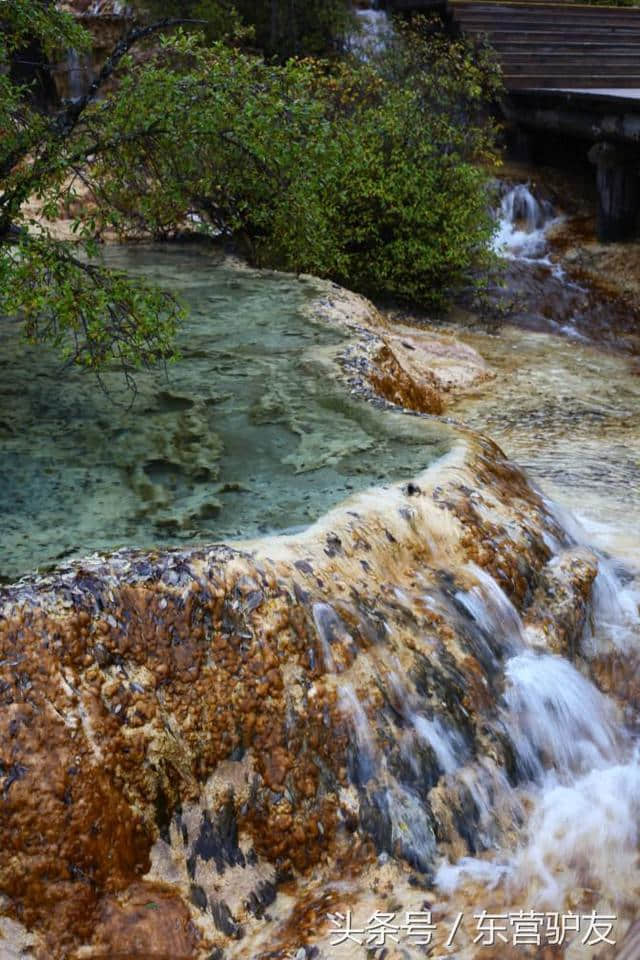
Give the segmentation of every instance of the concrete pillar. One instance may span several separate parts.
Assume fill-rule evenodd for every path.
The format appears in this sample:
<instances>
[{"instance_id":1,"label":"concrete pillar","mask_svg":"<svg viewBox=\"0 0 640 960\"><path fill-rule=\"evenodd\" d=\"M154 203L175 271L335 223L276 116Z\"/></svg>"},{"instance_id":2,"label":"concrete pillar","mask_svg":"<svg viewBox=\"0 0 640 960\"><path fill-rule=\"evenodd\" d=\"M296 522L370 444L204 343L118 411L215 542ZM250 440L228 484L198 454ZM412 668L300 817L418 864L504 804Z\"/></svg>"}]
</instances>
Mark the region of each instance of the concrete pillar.
<instances>
[{"instance_id":1,"label":"concrete pillar","mask_svg":"<svg viewBox=\"0 0 640 960\"><path fill-rule=\"evenodd\" d=\"M530 131L527 130L518 124L515 124L510 132L510 151L512 161L531 164L534 163L534 138Z\"/></svg>"},{"instance_id":2,"label":"concrete pillar","mask_svg":"<svg viewBox=\"0 0 640 960\"><path fill-rule=\"evenodd\" d=\"M605 142L601 142L593 146L589 152L589 159L596 167L596 175L598 198L597 219L596 228L598 240L603 243L625 241L636 235L638 224L638 215L640 208L640 180L638 175L639 163L632 150Z\"/></svg>"}]
</instances>

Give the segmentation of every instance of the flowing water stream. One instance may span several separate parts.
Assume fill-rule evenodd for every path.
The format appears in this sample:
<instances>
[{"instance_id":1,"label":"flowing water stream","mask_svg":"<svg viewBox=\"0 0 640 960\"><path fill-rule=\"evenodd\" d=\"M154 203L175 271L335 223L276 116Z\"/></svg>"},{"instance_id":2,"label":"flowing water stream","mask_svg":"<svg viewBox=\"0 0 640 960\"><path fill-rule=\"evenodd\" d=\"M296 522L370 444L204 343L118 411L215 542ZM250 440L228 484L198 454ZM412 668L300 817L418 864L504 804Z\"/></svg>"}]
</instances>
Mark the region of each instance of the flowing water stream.
<instances>
[{"instance_id":1,"label":"flowing water stream","mask_svg":"<svg viewBox=\"0 0 640 960\"><path fill-rule=\"evenodd\" d=\"M348 38L349 47L355 54L365 59L369 56L383 50L392 30L390 21L386 11L372 7L358 7L355 12L358 20L359 32Z\"/></svg>"},{"instance_id":2,"label":"flowing water stream","mask_svg":"<svg viewBox=\"0 0 640 960\"><path fill-rule=\"evenodd\" d=\"M570 289L564 324L553 324L554 333L505 325L498 336L475 332L456 335L480 351L496 372L499 381L483 385L452 407L465 423L492 436L553 501L556 515L575 540L601 550L592 629L585 632L580 650L582 666L522 648L505 666L504 715L521 773L537 785L527 794L527 823L513 848L481 859L467 858L441 866L435 879L440 890L454 897L466 889L469 903L481 901L490 889L492 902L502 912L511 906L557 911L587 894L592 908L614 916L639 900L640 776L637 741L638 693L622 681L621 673L637 673L640 638L640 382L633 357L596 346L604 317L615 325L617 307L599 303L590 314L588 291L570 282L550 260L547 232L557 221L552 209L539 203L524 184L504 193L497 247L524 272L534 271L542 303L546 287L564 284ZM590 950L576 937L566 956L599 954L604 944ZM575 289L586 296L578 306L571 299ZM618 664L614 669L601 667L609 661ZM594 679L611 697L597 691Z\"/></svg>"},{"instance_id":3,"label":"flowing water stream","mask_svg":"<svg viewBox=\"0 0 640 960\"><path fill-rule=\"evenodd\" d=\"M507 215L501 222L499 234L507 246L506 252L524 274L529 268L538 278L532 300L514 325L504 325L498 335L450 328L485 357L497 374L497 381L480 385L472 394L455 403L454 411L471 427L487 433L513 458L556 504L573 515L564 519L577 538L597 544L636 572L640 567L640 381L634 341L616 336L619 305L595 298L593 310L588 299L573 300L574 290L586 297L590 292L567 279L559 267L550 263L546 232L558 221L554 213L541 207L523 184L503 200L503 210L516 218L513 224ZM555 290L557 283L570 289L564 308L564 323L542 324L549 287ZM517 198L527 197L524 210L517 208ZM534 312L539 323L531 322Z\"/></svg>"}]
</instances>

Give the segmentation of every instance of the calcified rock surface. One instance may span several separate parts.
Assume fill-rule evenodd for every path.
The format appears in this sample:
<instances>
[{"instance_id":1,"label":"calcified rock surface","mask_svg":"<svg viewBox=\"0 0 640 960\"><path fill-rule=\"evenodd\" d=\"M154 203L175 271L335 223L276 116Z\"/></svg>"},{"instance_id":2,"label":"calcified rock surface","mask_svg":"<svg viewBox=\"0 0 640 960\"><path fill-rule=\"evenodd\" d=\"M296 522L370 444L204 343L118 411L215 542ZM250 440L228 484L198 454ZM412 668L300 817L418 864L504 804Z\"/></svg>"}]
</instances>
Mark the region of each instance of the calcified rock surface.
<instances>
[{"instance_id":1,"label":"calcified rock surface","mask_svg":"<svg viewBox=\"0 0 640 960\"><path fill-rule=\"evenodd\" d=\"M349 342L340 350L327 352L346 376L346 384L354 394L374 401L385 400L389 405L414 412L439 415L443 413L450 403L473 388L493 379L495 374L476 350L445 332L421 329L380 313L370 301L335 284L317 281L319 296L308 307L308 316L349 332Z\"/></svg>"},{"instance_id":2,"label":"calcified rock surface","mask_svg":"<svg viewBox=\"0 0 640 960\"><path fill-rule=\"evenodd\" d=\"M7 947L19 954L21 938L38 958L91 956L282 957L327 935L326 913L344 906L349 880L376 869L380 852L395 856L393 869L427 885L438 847L456 854L481 850L503 830L499 815L487 819L467 785L471 770L482 771L490 795L492 779L523 777L496 705L504 683L503 664L521 630L523 645L567 652L583 629L596 562L587 551L572 551L523 478L490 442L461 436L446 457L406 486L358 495L298 537L266 540L244 546L93 558L41 578L2 591L0 756L3 794L0 876Z\"/></svg>"}]
</instances>

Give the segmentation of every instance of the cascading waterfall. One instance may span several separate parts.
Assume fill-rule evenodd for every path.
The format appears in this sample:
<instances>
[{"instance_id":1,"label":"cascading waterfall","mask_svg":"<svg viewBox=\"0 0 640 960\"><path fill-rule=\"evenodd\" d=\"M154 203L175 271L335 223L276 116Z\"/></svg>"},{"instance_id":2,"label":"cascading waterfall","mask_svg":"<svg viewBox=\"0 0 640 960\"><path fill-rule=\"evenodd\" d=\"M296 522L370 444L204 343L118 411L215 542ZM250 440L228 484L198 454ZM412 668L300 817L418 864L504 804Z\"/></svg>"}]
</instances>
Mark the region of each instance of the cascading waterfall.
<instances>
[{"instance_id":1,"label":"cascading waterfall","mask_svg":"<svg viewBox=\"0 0 640 960\"><path fill-rule=\"evenodd\" d=\"M383 50L392 33L392 26L386 11L373 7L359 8L355 11L358 21L359 30L348 38L348 46L354 54L364 59Z\"/></svg>"},{"instance_id":2,"label":"cascading waterfall","mask_svg":"<svg viewBox=\"0 0 640 960\"><path fill-rule=\"evenodd\" d=\"M464 761L467 750L463 739L453 731L447 730L441 718L429 719L421 714L413 714L412 719L413 726L419 739L424 741L432 750L441 768L445 774L453 773Z\"/></svg>"},{"instance_id":3,"label":"cascading waterfall","mask_svg":"<svg viewBox=\"0 0 640 960\"><path fill-rule=\"evenodd\" d=\"M74 49L69 49L67 53L63 71L67 76L67 96L70 100L75 102L81 99L86 93L93 79L94 74L92 53L88 52L81 53ZM127 19L132 16L132 8L117 0L94 0L82 11L82 16L89 18L123 18L123 30Z\"/></svg>"},{"instance_id":4,"label":"cascading waterfall","mask_svg":"<svg viewBox=\"0 0 640 960\"><path fill-rule=\"evenodd\" d=\"M495 726L511 744L516 766L508 777L486 756L474 754L463 734L446 716L428 711L402 677L400 667L381 651L376 654L376 680L398 717L398 740L406 766L405 772L383 747L371 721L368 697L361 702L351 682L341 685L340 705L353 732L352 780L366 789L388 834L387 845L422 870L436 857L436 843L424 799L424 749L428 751L436 770L433 783L449 797L467 794L470 798L477 853L452 862L445 857L436 869L435 886L450 903L482 905L483 890L499 898L505 908L559 911L570 908L577 890L589 886L598 892L605 915L640 891L636 865L640 803L640 769L636 749L615 702L600 692L586 675L587 660L575 663L540 646L540 638L524 625L520 616L493 576L473 563L466 567L473 584L451 596L455 607L491 648L491 668L499 675L494 688L502 688ZM639 626L637 604L618 579L611 563L601 556L591 619L585 626L581 656L587 656L595 634L612 648L620 643L615 631L605 640L612 622L629 637ZM406 609L415 609L418 596L395 587L396 601ZM444 611L448 601L441 595L427 597L429 610ZM559 539L552 542L559 552L549 567L558 567L563 552ZM520 824L511 843L504 838L512 824ZM337 615L323 611L325 621Z\"/></svg>"},{"instance_id":5,"label":"cascading waterfall","mask_svg":"<svg viewBox=\"0 0 640 960\"><path fill-rule=\"evenodd\" d=\"M587 548L594 538L534 491L491 442L436 421L395 413L389 431L400 442L390 455L396 472L404 449L425 468L409 482L381 483L382 439L377 435L354 451L359 474L368 448L376 471L366 487L303 531L241 543L95 556L5 590L1 657L7 679L0 692L37 720L21 727L6 719L12 766L1 767L5 808L29 819L13 892L24 897L23 877L61 870L60 883L74 883L44 833L67 837L70 809L80 819L72 855L95 856L94 806L107 818L123 889L132 884L142 903L190 904L214 945L231 960L272 956L365 957L330 948L328 910L386 909L388 890L408 909L432 910L441 918L485 909L620 912L622 936L640 897L637 865L640 779L636 742L637 704L597 674L609 656L631 665L639 634L638 597L629 576L614 561ZM162 385L159 457L149 460L141 490L169 485L181 460L166 447L167 423L194 428L193 400L186 389L168 394ZM279 390L266 399L261 375L250 415L261 425L286 405ZM48 907L35 887L27 892L36 927L49 930ZM311 388L299 401L299 434L308 438ZM336 422L319 445L322 466L334 458ZM542 228L527 197L509 215ZM113 893L96 883L87 893L98 910ZM456 956L470 960L481 954L469 939ZM566 956L589 957L575 935ZM280 891L285 861L297 875ZM299 379L299 369L286 366L282 384ZM146 838L139 832L139 810L152 826ZM324 340L309 345L309 356L324 356ZM86 937L83 900L75 936ZM324 937L319 953L297 947ZM289 338L294 319L277 310ZM133 874L127 858L134 843L139 851ZM318 417L345 408L332 399ZM36 793L60 785L54 802ZM187 472L184 496L193 497L195 484ZM309 448L294 459L307 469ZM357 424L367 423L370 410L359 410ZM263 297L264 278L252 280Z\"/></svg>"},{"instance_id":6,"label":"cascading waterfall","mask_svg":"<svg viewBox=\"0 0 640 960\"><path fill-rule=\"evenodd\" d=\"M68 77L68 95L70 100L75 102L81 99L87 91L91 78L91 57L87 54L80 54L74 48L67 52L66 69Z\"/></svg>"},{"instance_id":7,"label":"cascading waterfall","mask_svg":"<svg viewBox=\"0 0 640 960\"><path fill-rule=\"evenodd\" d=\"M563 778L607 766L611 761L621 758L620 738L611 706L590 682L582 676L570 662L560 657L528 651L507 661L505 669L504 720L506 731L513 744L521 775L526 779L543 780L546 770L553 769L555 775Z\"/></svg>"},{"instance_id":8,"label":"cascading waterfall","mask_svg":"<svg viewBox=\"0 0 640 960\"><path fill-rule=\"evenodd\" d=\"M502 702L504 728L514 747L519 779L515 787L503 781L502 790L519 794L531 809L519 840L510 853L463 858L456 863L442 862L435 879L442 894L451 897L471 883L470 890L500 890L502 905L557 911L565 909L575 891L585 887L597 891L602 912L615 914L617 907L640 894L640 880L637 869L640 805L640 767L637 748L621 721L617 705L598 690L577 667L564 658L528 649L507 660L504 669L505 687ZM634 629L637 643L639 622L638 610L606 561L602 563L594 609L596 628L603 644L609 619L624 620L627 640ZM617 635L609 633L609 645L617 645ZM494 621L496 631L503 625Z\"/></svg>"},{"instance_id":9,"label":"cascading waterfall","mask_svg":"<svg viewBox=\"0 0 640 960\"><path fill-rule=\"evenodd\" d=\"M164 795L149 776L173 790L167 771L181 736L187 762L196 762L203 786L174 808L151 839L141 897L167 888L189 891L215 944L224 940L230 960L269 956L259 939L287 926L263 927L263 906L280 922L311 899L319 913L385 909L381 891L397 883L407 912L431 903L441 919L488 908L527 910L617 912L627 925L638 890L637 859L640 772L633 738L614 699L601 694L589 678L590 662L580 640L589 588L597 574L597 558L577 544L489 441L458 446L412 482L360 493L302 534L153 557L123 552L106 561L97 556L35 585L27 580L8 592L4 659L31 703L60 689L53 716L66 771L78 751L76 736L86 738L84 767L74 775L71 803L114 757L153 816ZM21 604L55 603L50 636L65 637L65 645L29 646ZM607 567L586 639L607 646L599 615L613 616L613 597L622 591L614 570ZM26 762L4 772L6 802L34 817ZM328 922L319 917L312 932L292 926L291 938L325 937L319 957L342 957L329 941ZM295 891L277 892L277 863L285 854L300 872ZM129 811L108 781L101 806L127 827ZM125 737L132 726L150 741L152 764L142 764ZM30 835L23 872L43 869ZM49 739L27 745L29 759L50 756ZM96 707L95 680L105 700L104 723ZM60 825L68 822L66 801L53 809ZM72 598L80 612L71 615L57 597ZM577 938L570 957L587 957ZM90 850L91 830L78 841ZM623 603L615 614L634 612Z\"/></svg>"},{"instance_id":10,"label":"cascading waterfall","mask_svg":"<svg viewBox=\"0 0 640 960\"><path fill-rule=\"evenodd\" d=\"M520 649L524 642L522 620L511 602L492 576L475 564L469 564L468 569L478 583L468 591L456 593L456 598L466 609L471 616L498 645L502 653Z\"/></svg>"},{"instance_id":11,"label":"cascading waterfall","mask_svg":"<svg viewBox=\"0 0 640 960\"><path fill-rule=\"evenodd\" d=\"M579 272L573 269L573 257L563 258L560 252L562 243L554 250L555 237L561 240L566 224L571 238L571 227L568 218L529 183L509 184L497 184L499 201L495 214L494 251L502 260L501 282L492 289L492 297L504 307L504 315L513 326L558 334L571 340L586 343L601 342L619 352L640 353L640 343L636 311L626 302L585 283Z\"/></svg>"},{"instance_id":12,"label":"cascading waterfall","mask_svg":"<svg viewBox=\"0 0 640 960\"><path fill-rule=\"evenodd\" d=\"M497 215L497 228L493 243L496 253L506 258L530 261L545 261L547 249L547 233L551 225L556 223L558 219L551 204L547 201L538 199L532 192L528 184L518 184L505 189Z\"/></svg>"},{"instance_id":13,"label":"cascading waterfall","mask_svg":"<svg viewBox=\"0 0 640 960\"><path fill-rule=\"evenodd\" d=\"M107 15L118 16L130 13L131 8L118 0L93 0L86 12L86 14L94 16Z\"/></svg>"},{"instance_id":14,"label":"cascading waterfall","mask_svg":"<svg viewBox=\"0 0 640 960\"><path fill-rule=\"evenodd\" d=\"M607 524L594 523L585 519L583 523L567 511L547 499L546 507L575 543L588 549L598 545L599 538L604 541L603 548L599 553L598 572L593 584L591 618L586 622L581 645L581 653L587 660L599 654L614 651L628 654L638 647L640 598L640 585L635 577L623 569L606 553L608 528ZM558 550L558 544L554 541L553 548Z\"/></svg>"},{"instance_id":15,"label":"cascading waterfall","mask_svg":"<svg viewBox=\"0 0 640 960\"><path fill-rule=\"evenodd\" d=\"M398 740L409 771L402 773L380 743L368 714L371 706L359 699L352 682L341 685L341 707L353 732L353 782L366 786L378 805L377 815L386 820L390 846L422 870L433 859L436 848L423 799L425 769L422 753L426 747L436 765L435 783L450 796L466 792L471 799L478 855L450 862L446 857L436 870L435 883L442 896L453 902L471 884L473 902L480 906L484 890L500 897L505 907L558 911L567 908L575 891L589 884L599 891L608 910L615 910L617 904L639 890L636 863L640 806L640 767L632 738L624 726L617 705L596 688L579 665L541 648L539 638L529 631L495 579L473 563L466 568L475 583L453 596L456 607L492 645L491 665L502 678L495 685L503 688L496 725L512 746L516 767L509 777L486 756L474 755L463 734L443 715L428 713L402 677L398 666L381 653L376 656L377 683L399 716ZM638 611L607 560L601 558L592 621L584 631L585 656L595 629L603 644L608 622L624 622L627 633L638 630ZM417 597L396 587L394 594L404 608L415 607ZM520 823L511 849L505 842L505 827ZM429 596L428 609L443 611L447 604L441 595L438 604ZM619 643L615 635L608 638L610 646Z\"/></svg>"}]
</instances>

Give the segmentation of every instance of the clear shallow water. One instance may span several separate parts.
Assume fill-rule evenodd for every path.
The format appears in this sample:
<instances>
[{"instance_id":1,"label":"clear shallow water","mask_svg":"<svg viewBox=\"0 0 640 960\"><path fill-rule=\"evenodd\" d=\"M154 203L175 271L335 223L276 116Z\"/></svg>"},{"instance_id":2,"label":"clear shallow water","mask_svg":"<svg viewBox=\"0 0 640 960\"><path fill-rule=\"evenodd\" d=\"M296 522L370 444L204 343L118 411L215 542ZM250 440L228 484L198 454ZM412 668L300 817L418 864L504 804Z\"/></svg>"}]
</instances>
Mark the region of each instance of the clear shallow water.
<instances>
[{"instance_id":1,"label":"clear shallow water","mask_svg":"<svg viewBox=\"0 0 640 960\"><path fill-rule=\"evenodd\" d=\"M0 329L0 439L2 453L0 575L5 581L61 558L128 546L148 547L249 536L302 527L357 489L414 475L447 449L445 427L438 431L415 418L389 414L351 397L327 372L326 353L344 338L339 330L311 322L305 311L321 290L314 281L244 269L200 250L162 247L108 250L109 262L146 275L179 294L190 307L190 315L178 338L181 359L165 371L144 372L137 377L138 395L133 407L117 373L103 378L111 396L106 396L92 377L77 371L63 371L55 353L22 343L19 324L7 322Z\"/></svg>"}]
</instances>

